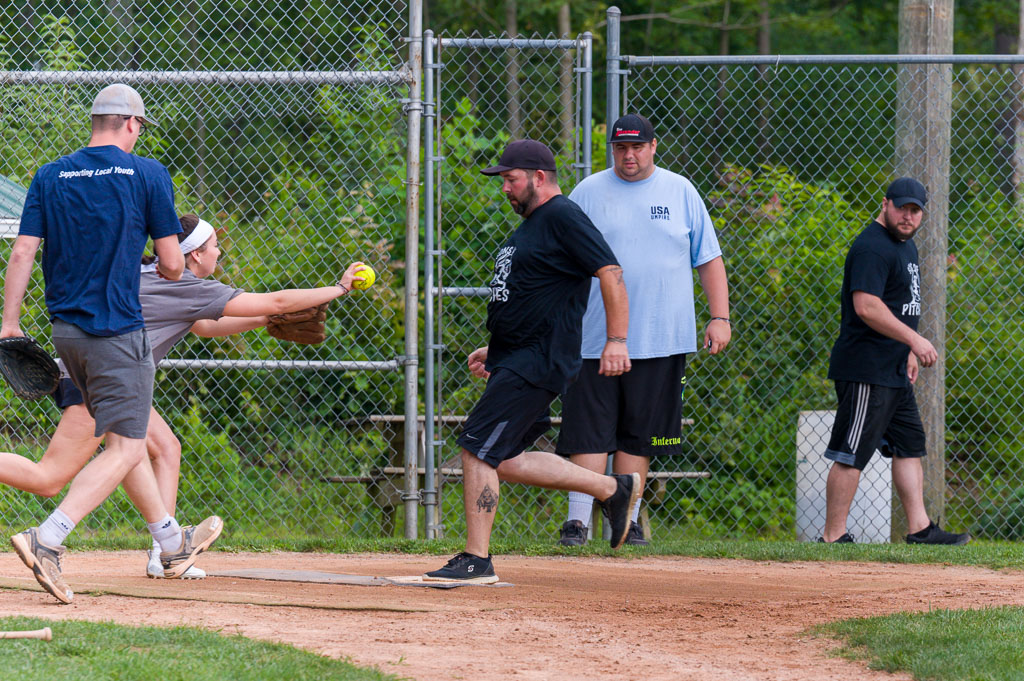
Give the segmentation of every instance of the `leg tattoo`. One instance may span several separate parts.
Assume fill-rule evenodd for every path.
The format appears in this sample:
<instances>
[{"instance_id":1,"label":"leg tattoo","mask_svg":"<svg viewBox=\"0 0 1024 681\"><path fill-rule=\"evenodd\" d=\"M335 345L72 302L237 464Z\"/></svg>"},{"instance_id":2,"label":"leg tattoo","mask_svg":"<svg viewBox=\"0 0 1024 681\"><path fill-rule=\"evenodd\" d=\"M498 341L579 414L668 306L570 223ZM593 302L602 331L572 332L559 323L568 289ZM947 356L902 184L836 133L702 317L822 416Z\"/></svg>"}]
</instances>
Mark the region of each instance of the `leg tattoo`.
<instances>
[{"instance_id":1,"label":"leg tattoo","mask_svg":"<svg viewBox=\"0 0 1024 681\"><path fill-rule=\"evenodd\" d=\"M498 495L486 484L483 490L477 500L476 504L478 511L492 513L495 511L498 501Z\"/></svg>"}]
</instances>

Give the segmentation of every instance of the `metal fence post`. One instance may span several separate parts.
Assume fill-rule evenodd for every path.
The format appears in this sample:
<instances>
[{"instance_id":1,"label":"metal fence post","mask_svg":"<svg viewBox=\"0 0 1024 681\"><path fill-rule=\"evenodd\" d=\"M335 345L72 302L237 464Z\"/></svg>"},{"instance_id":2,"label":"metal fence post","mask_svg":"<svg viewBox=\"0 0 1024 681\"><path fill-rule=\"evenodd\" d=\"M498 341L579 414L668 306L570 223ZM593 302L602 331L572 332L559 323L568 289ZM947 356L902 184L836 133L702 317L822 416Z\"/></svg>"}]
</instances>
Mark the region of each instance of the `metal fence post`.
<instances>
[{"instance_id":1,"label":"metal fence post","mask_svg":"<svg viewBox=\"0 0 1024 681\"><path fill-rule=\"evenodd\" d=\"M434 165L437 160L434 145L434 127L437 120L434 95L435 74L434 53L435 44L433 31L427 30L424 34L423 58L424 112L424 245L424 410L425 475L423 494L423 504L425 508L425 539L436 539L438 502L435 474L435 403L434 399L435 381L435 353L440 347L435 340L435 284L434 273L436 258L439 254L434 244L435 216L435 182Z\"/></svg>"},{"instance_id":2,"label":"metal fence post","mask_svg":"<svg viewBox=\"0 0 1024 681\"><path fill-rule=\"evenodd\" d=\"M405 434L403 507L405 511L404 532L406 539L417 539L419 498L418 477L418 437L417 418L419 411L418 399L419 303L418 277L420 153L420 125L422 109L421 90L423 50L422 19L422 0L411 0L409 10L409 43L410 97L407 105L408 119L406 194L405 312L405 377L404 426Z\"/></svg>"},{"instance_id":3,"label":"metal fence post","mask_svg":"<svg viewBox=\"0 0 1024 681\"><path fill-rule=\"evenodd\" d=\"M612 6L607 9L607 32L606 73L607 83L606 106L606 124L610 125L619 118L621 61L620 56L621 45L620 40L620 22L621 12L618 7ZM609 144L606 151L606 163L609 168L613 166L612 148Z\"/></svg>"}]
</instances>

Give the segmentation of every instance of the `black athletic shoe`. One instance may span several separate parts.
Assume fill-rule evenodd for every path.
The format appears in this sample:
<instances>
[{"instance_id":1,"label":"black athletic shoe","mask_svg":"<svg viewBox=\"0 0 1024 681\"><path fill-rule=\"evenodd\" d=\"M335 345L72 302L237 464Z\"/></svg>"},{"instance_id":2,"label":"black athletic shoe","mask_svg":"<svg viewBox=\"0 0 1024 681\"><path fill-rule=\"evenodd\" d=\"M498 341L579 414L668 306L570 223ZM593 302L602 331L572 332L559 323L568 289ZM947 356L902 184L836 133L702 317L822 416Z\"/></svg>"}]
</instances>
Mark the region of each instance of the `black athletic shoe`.
<instances>
[{"instance_id":1,"label":"black athletic shoe","mask_svg":"<svg viewBox=\"0 0 1024 681\"><path fill-rule=\"evenodd\" d=\"M643 532L637 522L631 522L624 544L636 546L649 546L650 542L644 538Z\"/></svg>"},{"instance_id":2,"label":"black athletic shoe","mask_svg":"<svg viewBox=\"0 0 1024 681\"><path fill-rule=\"evenodd\" d=\"M817 540L818 543L833 543L840 544L851 543L849 544L855 543L854 536L850 533L845 533L833 542L827 542L823 537L819 537Z\"/></svg>"},{"instance_id":3,"label":"black athletic shoe","mask_svg":"<svg viewBox=\"0 0 1024 681\"><path fill-rule=\"evenodd\" d=\"M489 584L497 582L498 578L493 569L491 557L483 558L463 551L450 559L443 568L425 573L422 578L426 581L457 581L471 583Z\"/></svg>"},{"instance_id":4,"label":"black athletic shoe","mask_svg":"<svg viewBox=\"0 0 1024 681\"><path fill-rule=\"evenodd\" d=\"M960 534L948 532L942 529L935 522L930 522L929 526L920 532L906 535L906 543L913 544L954 545L965 545L971 540L970 533L960 533Z\"/></svg>"},{"instance_id":5,"label":"black athletic shoe","mask_svg":"<svg viewBox=\"0 0 1024 681\"><path fill-rule=\"evenodd\" d=\"M617 550L626 539L630 526L631 514L642 489L640 476L637 472L630 474L615 474L611 477L616 479L617 487L612 496L602 502L598 502L611 527L610 547Z\"/></svg>"},{"instance_id":6,"label":"black athletic shoe","mask_svg":"<svg viewBox=\"0 0 1024 681\"><path fill-rule=\"evenodd\" d=\"M560 530L560 536L557 544L564 546L581 546L586 544L588 539L588 527L578 520L572 520L564 522Z\"/></svg>"}]
</instances>

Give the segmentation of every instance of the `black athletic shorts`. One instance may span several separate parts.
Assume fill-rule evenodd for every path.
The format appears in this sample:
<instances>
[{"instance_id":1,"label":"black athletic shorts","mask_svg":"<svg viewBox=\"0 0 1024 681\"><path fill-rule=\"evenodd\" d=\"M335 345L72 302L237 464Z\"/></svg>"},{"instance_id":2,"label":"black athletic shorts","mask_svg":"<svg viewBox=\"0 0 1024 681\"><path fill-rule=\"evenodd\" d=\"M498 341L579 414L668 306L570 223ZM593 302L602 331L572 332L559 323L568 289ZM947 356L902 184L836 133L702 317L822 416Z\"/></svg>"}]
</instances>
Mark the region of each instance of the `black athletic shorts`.
<instances>
[{"instance_id":1,"label":"black athletic shorts","mask_svg":"<svg viewBox=\"0 0 1024 681\"><path fill-rule=\"evenodd\" d=\"M646 457L679 454L681 450L681 426L682 394L685 383L686 354L679 354L667 357L633 360L631 370L619 376L602 376L598 374L600 359L585 359L579 375L563 397L562 424L555 452L563 455L622 451L629 454Z\"/></svg>"},{"instance_id":2,"label":"black athletic shorts","mask_svg":"<svg viewBox=\"0 0 1024 681\"><path fill-rule=\"evenodd\" d=\"M68 407L81 404L84 404L84 398L81 392L69 377L62 377L59 382L57 388L52 396L59 408L63 410Z\"/></svg>"},{"instance_id":3,"label":"black athletic shorts","mask_svg":"<svg viewBox=\"0 0 1024 681\"><path fill-rule=\"evenodd\" d=\"M496 469L501 462L521 454L551 427L550 414L550 405L558 394L533 385L509 369L499 368L492 372L482 396L469 415L457 440L457 444Z\"/></svg>"},{"instance_id":4,"label":"black athletic shorts","mask_svg":"<svg viewBox=\"0 0 1024 681\"><path fill-rule=\"evenodd\" d=\"M912 387L895 388L855 382L835 381L835 389L839 404L825 458L863 470L878 448L884 457L917 458L926 456L925 434Z\"/></svg>"}]
</instances>

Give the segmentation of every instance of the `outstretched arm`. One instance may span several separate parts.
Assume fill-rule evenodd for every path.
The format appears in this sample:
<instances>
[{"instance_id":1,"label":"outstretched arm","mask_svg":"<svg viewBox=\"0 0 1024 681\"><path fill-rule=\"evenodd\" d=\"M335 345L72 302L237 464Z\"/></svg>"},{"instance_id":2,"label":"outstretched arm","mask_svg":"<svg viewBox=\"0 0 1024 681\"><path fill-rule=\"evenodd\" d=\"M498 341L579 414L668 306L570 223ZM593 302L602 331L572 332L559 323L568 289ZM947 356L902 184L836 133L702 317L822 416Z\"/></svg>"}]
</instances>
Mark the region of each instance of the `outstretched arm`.
<instances>
[{"instance_id":1,"label":"outstretched arm","mask_svg":"<svg viewBox=\"0 0 1024 681\"><path fill-rule=\"evenodd\" d=\"M192 325L191 332L202 337L220 337L229 336L266 326L269 321L266 315L251 317L222 317L217 320L199 320Z\"/></svg>"},{"instance_id":2,"label":"outstretched arm","mask_svg":"<svg viewBox=\"0 0 1024 681\"><path fill-rule=\"evenodd\" d=\"M362 266L363 262L355 262L347 268L337 285L303 289L287 289L269 293L244 293L233 298L224 308L224 315L235 317L256 317L297 311L333 300L349 293L355 280L362 280L363 277L355 275L355 270Z\"/></svg>"},{"instance_id":3,"label":"outstretched arm","mask_svg":"<svg viewBox=\"0 0 1024 681\"><path fill-rule=\"evenodd\" d=\"M606 317L606 332L607 340L600 359L599 374L613 376L628 372L631 368L627 347L628 318L629 314L628 298L622 274L622 268L617 265L608 265L597 271Z\"/></svg>"}]
</instances>

